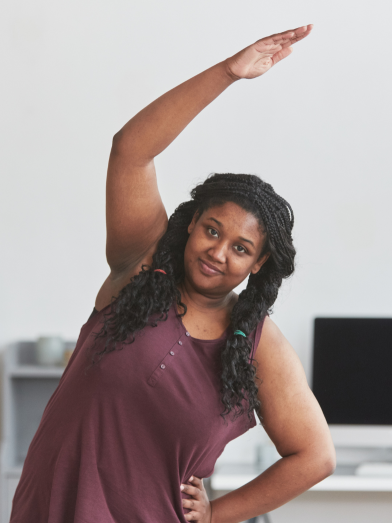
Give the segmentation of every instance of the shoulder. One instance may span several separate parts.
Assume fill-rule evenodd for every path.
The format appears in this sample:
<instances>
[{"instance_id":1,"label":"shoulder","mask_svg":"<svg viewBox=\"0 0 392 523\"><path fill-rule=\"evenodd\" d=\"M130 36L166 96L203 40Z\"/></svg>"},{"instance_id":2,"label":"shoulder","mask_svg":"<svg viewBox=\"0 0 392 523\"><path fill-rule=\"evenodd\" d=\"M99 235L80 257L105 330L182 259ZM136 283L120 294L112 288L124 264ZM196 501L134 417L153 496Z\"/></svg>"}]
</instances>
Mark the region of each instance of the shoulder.
<instances>
[{"instance_id":1,"label":"shoulder","mask_svg":"<svg viewBox=\"0 0 392 523\"><path fill-rule=\"evenodd\" d=\"M274 321L267 315L263 322L263 326L260 338L256 352L259 353L265 349L271 348L271 346L276 346L281 344L284 342L285 338L283 334L278 327Z\"/></svg>"},{"instance_id":2,"label":"shoulder","mask_svg":"<svg viewBox=\"0 0 392 523\"><path fill-rule=\"evenodd\" d=\"M284 380L292 381L295 374L298 379L304 380L305 374L299 358L291 345L274 321L268 316L266 316L263 325L260 338L256 348L254 358L257 363L257 376L264 381L274 380L275 382Z\"/></svg>"}]
</instances>

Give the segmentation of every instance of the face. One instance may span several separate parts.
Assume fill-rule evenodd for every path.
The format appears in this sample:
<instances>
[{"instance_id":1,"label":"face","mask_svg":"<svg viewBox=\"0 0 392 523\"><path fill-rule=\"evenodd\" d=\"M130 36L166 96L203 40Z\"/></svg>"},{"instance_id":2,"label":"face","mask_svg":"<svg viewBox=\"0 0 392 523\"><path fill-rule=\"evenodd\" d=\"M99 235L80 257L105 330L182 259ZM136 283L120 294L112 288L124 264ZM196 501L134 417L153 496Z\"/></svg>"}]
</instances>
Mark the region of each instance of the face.
<instances>
[{"instance_id":1,"label":"face","mask_svg":"<svg viewBox=\"0 0 392 523\"><path fill-rule=\"evenodd\" d=\"M201 216L195 215L188 229L189 236L184 253L185 275L187 279L195 289L202 294L217 295L227 294L244 280L251 273L255 274L268 259L269 253L260 257L267 235L262 230L256 217L233 202L227 202L221 206L212 207L204 212Z\"/></svg>"}]
</instances>

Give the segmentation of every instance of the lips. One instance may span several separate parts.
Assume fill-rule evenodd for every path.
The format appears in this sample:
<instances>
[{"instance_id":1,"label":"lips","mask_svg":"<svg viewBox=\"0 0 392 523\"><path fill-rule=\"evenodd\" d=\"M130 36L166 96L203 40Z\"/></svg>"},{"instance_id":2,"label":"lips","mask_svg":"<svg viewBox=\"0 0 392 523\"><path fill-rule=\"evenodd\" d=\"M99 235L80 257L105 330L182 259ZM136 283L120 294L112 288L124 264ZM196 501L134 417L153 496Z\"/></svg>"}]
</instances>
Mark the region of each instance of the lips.
<instances>
[{"instance_id":1,"label":"lips","mask_svg":"<svg viewBox=\"0 0 392 523\"><path fill-rule=\"evenodd\" d=\"M211 275L215 275L222 274L222 272L213 265L203 260L199 259L199 263L201 270L204 274Z\"/></svg>"}]
</instances>

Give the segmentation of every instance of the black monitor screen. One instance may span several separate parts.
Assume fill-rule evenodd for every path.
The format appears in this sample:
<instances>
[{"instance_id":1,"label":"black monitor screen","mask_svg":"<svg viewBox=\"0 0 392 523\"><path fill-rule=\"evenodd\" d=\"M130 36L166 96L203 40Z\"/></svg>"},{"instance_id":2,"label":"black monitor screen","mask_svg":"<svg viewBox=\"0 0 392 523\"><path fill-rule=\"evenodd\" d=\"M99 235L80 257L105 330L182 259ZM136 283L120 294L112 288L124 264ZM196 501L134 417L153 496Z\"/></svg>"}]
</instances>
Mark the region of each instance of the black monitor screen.
<instances>
[{"instance_id":1,"label":"black monitor screen","mask_svg":"<svg viewBox=\"0 0 392 523\"><path fill-rule=\"evenodd\" d=\"M362 318L316 318L314 326L313 381L313 391L329 424L388 425L392 425L392 319Z\"/></svg>"}]
</instances>

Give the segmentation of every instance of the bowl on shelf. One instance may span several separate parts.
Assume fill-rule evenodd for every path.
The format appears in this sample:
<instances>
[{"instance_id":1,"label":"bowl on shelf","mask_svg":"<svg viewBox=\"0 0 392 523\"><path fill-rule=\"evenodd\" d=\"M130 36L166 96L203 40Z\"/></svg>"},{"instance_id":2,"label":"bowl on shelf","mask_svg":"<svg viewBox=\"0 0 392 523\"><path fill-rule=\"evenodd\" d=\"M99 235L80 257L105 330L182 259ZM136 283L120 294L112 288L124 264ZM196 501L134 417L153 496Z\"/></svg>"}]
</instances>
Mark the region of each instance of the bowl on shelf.
<instances>
[{"instance_id":1,"label":"bowl on shelf","mask_svg":"<svg viewBox=\"0 0 392 523\"><path fill-rule=\"evenodd\" d=\"M63 365L64 357L65 343L63 339L59 336L42 336L37 339L36 345L36 359L38 365L47 366L54 366Z\"/></svg>"}]
</instances>

